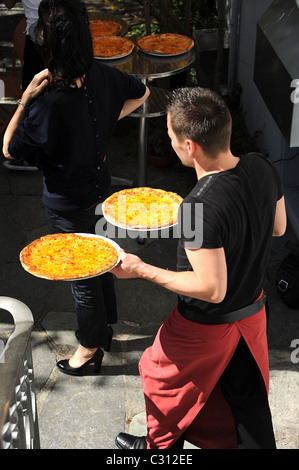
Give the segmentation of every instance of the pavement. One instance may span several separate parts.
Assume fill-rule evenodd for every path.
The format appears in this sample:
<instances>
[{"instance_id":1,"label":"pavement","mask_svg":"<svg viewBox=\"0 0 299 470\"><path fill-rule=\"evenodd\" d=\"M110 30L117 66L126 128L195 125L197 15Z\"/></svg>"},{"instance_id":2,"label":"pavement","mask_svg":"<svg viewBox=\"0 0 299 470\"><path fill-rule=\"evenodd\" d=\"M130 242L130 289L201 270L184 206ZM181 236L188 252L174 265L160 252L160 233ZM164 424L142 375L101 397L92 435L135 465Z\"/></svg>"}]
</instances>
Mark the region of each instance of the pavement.
<instances>
[{"instance_id":1,"label":"pavement","mask_svg":"<svg viewBox=\"0 0 299 470\"><path fill-rule=\"evenodd\" d=\"M73 354L78 344L74 334L76 321L70 287L67 282L53 282L36 278L24 271L20 265L18 257L22 248L33 240L47 233L45 210L41 203L42 181L40 172L11 172L0 165L0 261L1 294L22 300L32 311L35 321L32 336L32 347L41 447L45 449L115 449L114 437L122 430L138 435L146 433L143 392L138 371L138 362L143 351L152 343L158 328L176 304L176 295L162 288L142 280L115 280L118 304L119 322L113 326L115 332L110 353L105 353L100 376L91 374L83 377L72 377L61 373L56 366L56 362ZM299 419L298 396L298 356L290 344L299 337L298 326L298 310L287 309L278 296L273 279L280 260L286 252L285 237L273 244L272 255L267 274L266 288L269 298L271 313L269 333L270 371L270 400L278 449L298 449L298 427ZM114 239L125 250L139 255L147 262L170 269L175 269L177 238L147 238L142 246L135 238ZM192 188L193 174L179 163L167 168L148 167L149 172L148 181L151 186L174 190L183 196ZM135 179L137 174L137 160L135 155L126 155L123 137L117 136L112 139L109 155L110 170L113 175ZM6 329L7 317L0 312L1 327Z\"/></svg>"},{"instance_id":2,"label":"pavement","mask_svg":"<svg viewBox=\"0 0 299 470\"><path fill-rule=\"evenodd\" d=\"M151 345L158 329L176 304L176 295L154 284L139 279L127 280L115 280L119 320L113 327L115 332L110 353L105 353L100 375L93 375L92 370L84 377L72 377L61 373L55 365L58 360L71 356L78 346L74 333L77 327L73 301L68 282L54 282L36 278L24 271L19 262L19 253L23 247L35 239L48 233L45 212L42 202L42 176L40 172L10 171L3 167L4 156L0 153L0 295L12 297L22 301L31 309L35 321L31 337L41 449L116 449L115 437L121 431L143 436L146 431L143 392L138 370L138 362L144 350ZM270 306L269 345L270 367L270 402L278 449L298 449L299 414L298 397L299 346L298 309L289 309L282 302L275 288L275 275L280 262L287 253L286 242L294 237L290 226L286 235L273 241L265 284ZM134 140L129 144L127 136L132 129L137 133L137 120L129 117L118 125L107 152L109 172L114 176L131 179L137 184L138 167L137 158L137 144L134 152ZM151 236L141 244L133 236L132 232L125 238L115 238L116 242L127 251L137 254L147 262L169 269L175 269L177 240L172 232L167 238ZM168 167L158 167L148 164L148 186L175 191L184 197L192 188L195 180L193 170L183 167L178 160ZM0 332L8 335L13 326L8 314L0 309ZM123 187L113 186L113 192Z\"/></svg>"}]
</instances>

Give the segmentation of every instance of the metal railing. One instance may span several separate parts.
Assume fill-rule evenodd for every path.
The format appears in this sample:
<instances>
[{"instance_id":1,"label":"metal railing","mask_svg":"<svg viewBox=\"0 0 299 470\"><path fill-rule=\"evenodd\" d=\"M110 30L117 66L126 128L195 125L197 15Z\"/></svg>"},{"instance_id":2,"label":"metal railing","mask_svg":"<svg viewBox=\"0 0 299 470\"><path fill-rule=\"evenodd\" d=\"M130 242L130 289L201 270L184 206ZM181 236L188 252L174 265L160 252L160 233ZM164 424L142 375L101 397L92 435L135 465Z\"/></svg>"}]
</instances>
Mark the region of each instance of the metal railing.
<instances>
[{"instance_id":1,"label":"metal railing","mask_svg":"<svg viewBox=\"0 0 299 470\"><path fill-rule=\"evenodd\" d=\"M0 356L0 449L36 449L40 448L39 434L33 371L33 367L30 336L33 324L33 317L29 308L23 303L13 298L0 296L0 308L9 312L12 316L14 320L15 328L13 332L10 336Z\"/></svg>"}]
</instances>

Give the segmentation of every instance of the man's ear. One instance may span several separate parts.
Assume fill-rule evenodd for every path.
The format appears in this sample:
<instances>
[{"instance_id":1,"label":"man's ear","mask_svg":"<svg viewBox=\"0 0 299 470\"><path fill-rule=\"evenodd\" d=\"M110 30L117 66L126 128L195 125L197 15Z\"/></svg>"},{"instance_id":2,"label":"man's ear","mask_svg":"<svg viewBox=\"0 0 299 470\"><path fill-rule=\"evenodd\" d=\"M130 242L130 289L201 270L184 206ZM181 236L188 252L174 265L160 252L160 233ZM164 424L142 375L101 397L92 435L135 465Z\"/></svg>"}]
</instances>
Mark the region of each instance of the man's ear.
<instances>
[{"instance_id":1,"label":"man's ear","mask_svg":"<svg viewBox=\"0 0 299 470\"><path fill-rule=\"evenodd\" d=\"M196 145L194 141L190 139L186 139L185 144L186 142L186 147L190 158L191 157L194 155L194 154L196 150Z\"/></svg>"}]
</instances>

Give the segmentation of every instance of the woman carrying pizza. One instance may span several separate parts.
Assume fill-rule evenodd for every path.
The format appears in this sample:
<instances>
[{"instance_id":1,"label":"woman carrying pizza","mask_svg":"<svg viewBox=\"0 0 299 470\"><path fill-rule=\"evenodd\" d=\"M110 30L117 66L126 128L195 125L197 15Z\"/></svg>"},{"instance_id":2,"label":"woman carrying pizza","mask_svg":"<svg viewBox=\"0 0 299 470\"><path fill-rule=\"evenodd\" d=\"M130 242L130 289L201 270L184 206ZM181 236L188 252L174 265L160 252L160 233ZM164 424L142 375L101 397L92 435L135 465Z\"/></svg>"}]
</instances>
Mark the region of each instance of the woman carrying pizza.
<instances>
[{"instance_id":1,"label":"woman carrying pizza","mask_svg":"<svg viewBox=\"0 0 299 470\"><path fill-rule=\"evenodd\" d=\"M46 208L50 233L95 233L96 218L95 207L109 194L110 178L105 163L107 145L117 122L142 104L150 92L140 81L129 75L94 61L92 40L85 3L80 0L43 0L40 4L38 25L43 42L43 58L46 69L37 74L24 92L14 115L7 128L3 143L3 153L6 158L24 158L36 148L38 156L38 166L43 172L43 202ZM73 375L81 375L88 363L94 362L99 370L103 355L102 348L109 350L113 330L108 325L117 321L116 302L112 274L106 273L101 276L71 283L77 315L79 347L70 360L59 361L58 366L62 372Z\"/></svg>"}]
</instances>

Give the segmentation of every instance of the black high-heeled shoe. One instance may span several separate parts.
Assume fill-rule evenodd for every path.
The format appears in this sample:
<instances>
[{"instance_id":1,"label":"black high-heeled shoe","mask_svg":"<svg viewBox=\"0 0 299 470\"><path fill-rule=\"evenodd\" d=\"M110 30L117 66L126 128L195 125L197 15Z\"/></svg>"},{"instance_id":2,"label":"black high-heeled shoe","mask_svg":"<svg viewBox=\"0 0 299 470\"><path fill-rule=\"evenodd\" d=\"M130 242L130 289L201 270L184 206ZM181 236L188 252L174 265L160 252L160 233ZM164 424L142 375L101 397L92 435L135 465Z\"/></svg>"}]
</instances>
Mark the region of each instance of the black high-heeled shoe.
<instances>
[{"instance_id":1,"label":"black high-heeled shoe","mask_svg":"<svg viewBox=\"0 0 299 470\"><path fill-rule=\"evenodd\" d=\"M94 373L100 373L101 366L103 357L104 355L103 351L99 348L98 348L94 355L80 367L76 368L73 367L69 365L69 360L62 360L58 361L56 365L60 371L66 374L76 376L80 376L84 375L84 372L88 366L88 365L93 364L94 364Z\"/></svg>"},{"instance_id":2,"label":"black high-heeled shoe","mask_svg":"<svg viewBox=\"0 0 299 470\"><path fill-rule=\"evenodd\" d=\"M103 348L105 352L110 352L111 347L112 339L114 332L110 324L108 327L107 325L108 331L108 340L107 347L105 348ZM80 335L79 330L76 330L75 332L75 336L78 341L80 342Z\"/></svg>"}]
</instances>

